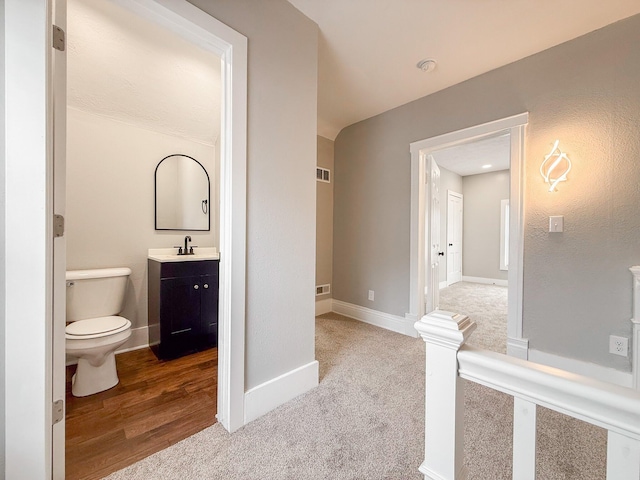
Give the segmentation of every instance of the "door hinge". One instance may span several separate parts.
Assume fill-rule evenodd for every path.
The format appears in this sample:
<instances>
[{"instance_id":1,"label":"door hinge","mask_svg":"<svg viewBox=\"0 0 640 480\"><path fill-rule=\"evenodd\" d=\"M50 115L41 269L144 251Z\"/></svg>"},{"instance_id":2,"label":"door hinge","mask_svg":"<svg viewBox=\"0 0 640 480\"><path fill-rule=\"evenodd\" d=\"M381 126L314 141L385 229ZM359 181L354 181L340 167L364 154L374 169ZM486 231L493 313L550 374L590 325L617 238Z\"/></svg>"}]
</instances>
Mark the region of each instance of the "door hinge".
<instances>
[{"instance_id":1,"label":"door hinge","mask_svg":"<svg viewBox=\"0 0 640 480\"><path fill-rule=\"evenodd\" d=\"M65 51L65 47L66 43L64 30L57 26L53 24L53 41L52 45L54 49L61 51Z\"/></svg>"},{"instance_id":2,"label":"door hinge","mask_svg":"<svg viewBox=\"0 0 640 480\"><path fill-rule=\"evenodd\" d=\"M53 403L52 420L52 424L54 425L60 422L64 417L64 400L60 399L61 400L58 400Z\"/></svg>"},{"instance_id":3,"label":"door hinge","mask_svg":"<svg viewBox=\"0 0 640 480\"><path fill-rule=\"evenodd\" d=\"M65 220L63 216L61 215L54 214L53 223L53 228L54 238L56 238L60 237L64 235L65 227Z\"/></svg>"}]
</instances>

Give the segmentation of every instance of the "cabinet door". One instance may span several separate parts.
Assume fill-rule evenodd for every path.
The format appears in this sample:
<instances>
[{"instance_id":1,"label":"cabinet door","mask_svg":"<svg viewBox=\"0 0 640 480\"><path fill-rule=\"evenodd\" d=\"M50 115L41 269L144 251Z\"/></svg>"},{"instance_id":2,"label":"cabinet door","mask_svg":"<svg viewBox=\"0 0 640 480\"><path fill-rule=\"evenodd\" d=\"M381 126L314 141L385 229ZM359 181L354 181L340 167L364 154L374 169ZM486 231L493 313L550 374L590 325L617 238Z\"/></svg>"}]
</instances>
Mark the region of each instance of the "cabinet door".
<instances>
[{"instance_id":1,"label":"cabinet door","mask_svg":"<svg viewBox=\"0 0 640 480\"><path fill-rule=\"evenodd\" d=\"M200 315L201 309L201 283L199 277L185 277L181 278L161 279L161 309L162 327L161 340L163 356L174 356L197 349L195 338L201 327Z\"/></svg>"},{"instance_id":2,"label":"cabinet door","mask_svg":"<svg viewBox=\"0 0 640 480\"><path fill-rule=\"evenodd\" d=\"M201 277L200 282L202 286L201 293L201 327L202 331L201 342L201 346L204 348L217 346L218 318L218 279L217 275L206 275Z\"/></svg>"}]
</instances>

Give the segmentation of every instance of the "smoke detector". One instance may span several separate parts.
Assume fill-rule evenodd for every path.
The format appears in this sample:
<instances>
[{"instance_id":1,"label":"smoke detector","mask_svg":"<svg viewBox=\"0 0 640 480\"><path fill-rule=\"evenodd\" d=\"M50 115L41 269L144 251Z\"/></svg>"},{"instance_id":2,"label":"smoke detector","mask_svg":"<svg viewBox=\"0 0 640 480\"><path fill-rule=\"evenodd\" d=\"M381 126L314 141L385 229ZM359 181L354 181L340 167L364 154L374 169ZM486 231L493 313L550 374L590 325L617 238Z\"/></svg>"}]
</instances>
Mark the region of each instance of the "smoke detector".
<instances>
[{"instance_id":1,"label":"smoke detector","mask_svg":"<svg viewBox=\"0 0 640 480\"><path fill-rule=\"evenodd\" d=\"M424 72L429 72L433 71L436 67L437 63L434 59L424 59L422 60L416 64L416 67Z\"/></svg>"}]
</instances>

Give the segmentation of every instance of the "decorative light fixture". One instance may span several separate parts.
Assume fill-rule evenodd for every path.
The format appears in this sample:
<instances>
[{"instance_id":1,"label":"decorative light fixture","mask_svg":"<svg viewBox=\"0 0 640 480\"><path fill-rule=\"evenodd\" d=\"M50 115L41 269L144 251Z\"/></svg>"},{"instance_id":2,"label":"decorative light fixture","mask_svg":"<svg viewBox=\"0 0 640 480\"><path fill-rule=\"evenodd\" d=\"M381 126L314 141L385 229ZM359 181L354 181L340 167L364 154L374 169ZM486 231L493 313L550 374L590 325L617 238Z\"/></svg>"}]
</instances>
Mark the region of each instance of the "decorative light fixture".
<instances>
[{"instance_id":1,"label":"decorative light fixture","mask_svg":"<svg viewBox=\"0 0 640 480\"><path fill-rule=\"evenodd\" d=\"M416 64L416 67L424 72L429 72L433 71L436 67L437 66L437 62L433 59L423 59Z\"/></svg>"},{"instance_id":2,"label":"decorative light fixture","mask_svg":"<svg viewBox=\"0 0 640 480\"><path fill-rule=\"evenodd\" d=\"M571 169L572 165L570 160L566 153L562 152L559 147L559 140L556 140L550 152L545 157L540 168L540 172L543 177L545 182L550 184L549 192L556 190L556 187L559 182L567 180L567 175Z\"/></svg>"},{"instance_id":3,"label":"decorative light fixture","mask_svg":"<svg viewBox=\"0 0 640 480\"><path fill-rule=\"evenodd\" d=\"M487 169L492 167L492 165L490 164L485 164L487 165L483 165L481 168L483 169Z\"/></svg>"}]
</instances>

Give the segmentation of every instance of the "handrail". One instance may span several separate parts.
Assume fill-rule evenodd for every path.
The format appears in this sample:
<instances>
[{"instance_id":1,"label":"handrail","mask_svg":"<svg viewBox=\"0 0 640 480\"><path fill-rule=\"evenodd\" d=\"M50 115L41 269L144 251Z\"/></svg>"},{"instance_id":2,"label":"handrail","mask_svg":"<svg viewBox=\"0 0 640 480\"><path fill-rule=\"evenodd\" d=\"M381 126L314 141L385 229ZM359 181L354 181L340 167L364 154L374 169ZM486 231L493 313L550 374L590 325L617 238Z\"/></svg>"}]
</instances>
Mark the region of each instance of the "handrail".
<instances>
[{"instance_id":1,"label":"handrail","mask_svg":"<svg viewBox=\"0 0 640 480\"><path fill-rule=\"evenodd\" d=\"M533 480L536 474L536 407L540 405L598 426L608 430L607 453L607 480L638 480L640 476L640 392L524 360L463 345L477 326L467 316L445 311L433 311L414 324L426 344L425 437L425 459L420 468L426 480L462 480L467 478L467 470L464 463L464 378L514 396L513 439L513 478L517 480Z\"/></svg>"},{"instance_id":2,"label":"handrail","mask_svg":"<svg viewBox=\"0 0 640 480\"><path fill-rule=\"evenodd\" d=\"M624 387L604 382L551 367L497 353L463 345L458 352L458 372L461 377L545 407L635 439L640 441L640 392Z\"/></svg>"}]
</instances>

